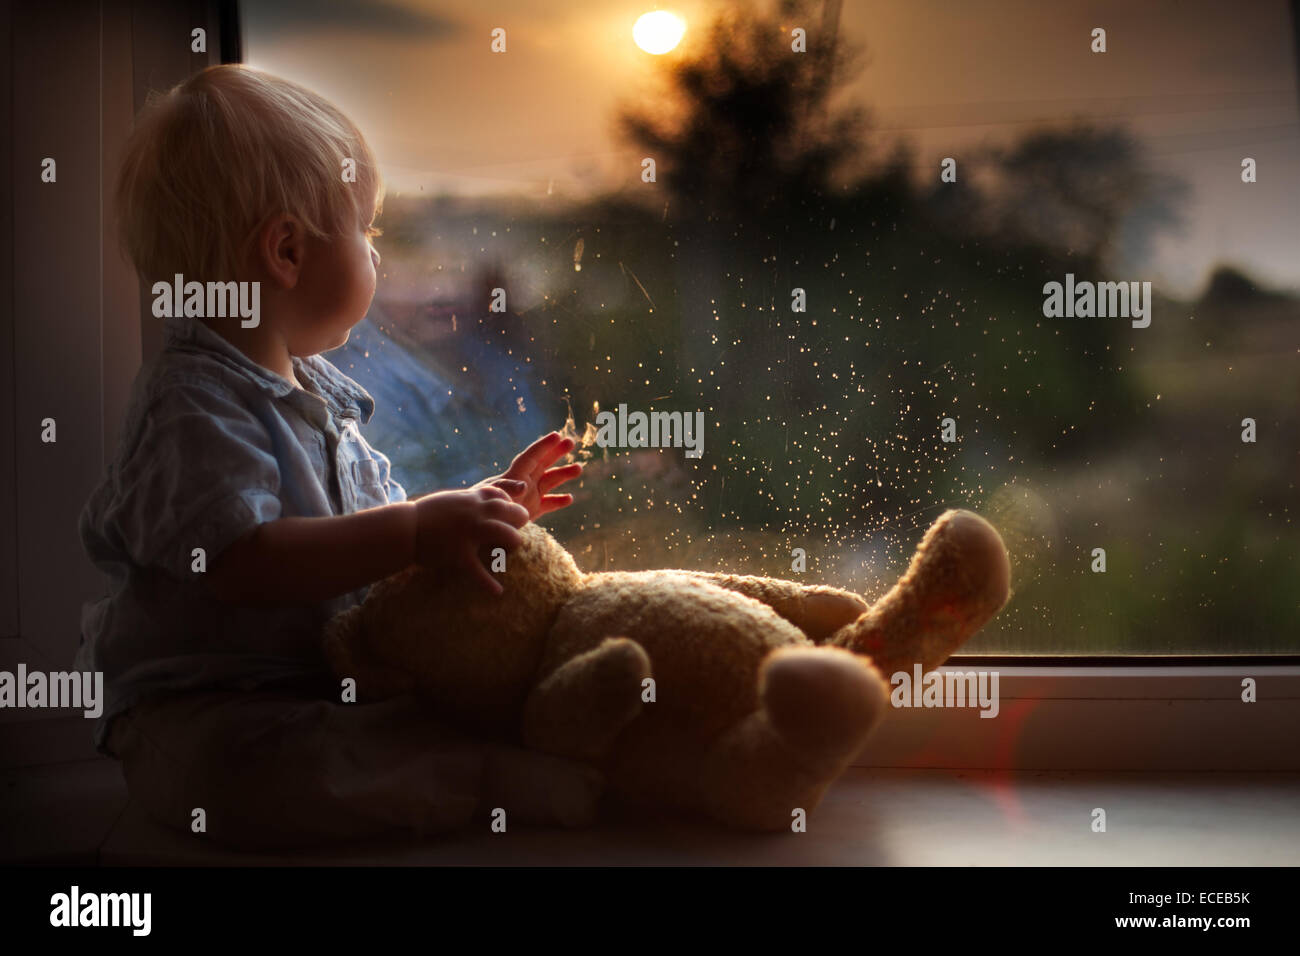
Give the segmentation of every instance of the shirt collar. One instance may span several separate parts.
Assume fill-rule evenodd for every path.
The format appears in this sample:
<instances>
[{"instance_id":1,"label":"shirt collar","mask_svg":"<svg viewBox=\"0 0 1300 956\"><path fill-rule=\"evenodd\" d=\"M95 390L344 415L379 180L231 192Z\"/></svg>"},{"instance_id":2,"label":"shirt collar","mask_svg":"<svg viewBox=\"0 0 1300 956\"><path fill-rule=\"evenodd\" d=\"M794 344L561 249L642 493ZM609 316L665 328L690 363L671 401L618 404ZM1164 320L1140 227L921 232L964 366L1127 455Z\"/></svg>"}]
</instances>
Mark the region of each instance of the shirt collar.
<instances>
[{"instance_id":1,"label":"shirt collar","mask_svg":"<svg viewBox=\"0 0 1300 956\"><path fill-rule=\"evenodd\" d=\"M298 388L289 380L256 363L223 337L192 316L167 316L164 326L164 349L179 351L200 351L218 355L226 366L240 373L253 384L277 398L297 398L299 393L318 401L322 399L339 418L356 418L361 425L368 422L374 410L374 400L362 386L332 366L319 356L291 357L296 376L305 383L309 383L317 394Z\"/></svg>"},{"instance_id":2,"label":"shirt collar","mask_svg":"<svg viewBox=\"0 0 1300 956\"><path fill-rule=\"evenodd\" d=\"M324 398L339 417L357 419L362 426L368 422L374 411L374 400L363 387L317 354L305 358L293 357L295 372L299 379L310 381L317 393Z\"/></svg>"}]
</instances>

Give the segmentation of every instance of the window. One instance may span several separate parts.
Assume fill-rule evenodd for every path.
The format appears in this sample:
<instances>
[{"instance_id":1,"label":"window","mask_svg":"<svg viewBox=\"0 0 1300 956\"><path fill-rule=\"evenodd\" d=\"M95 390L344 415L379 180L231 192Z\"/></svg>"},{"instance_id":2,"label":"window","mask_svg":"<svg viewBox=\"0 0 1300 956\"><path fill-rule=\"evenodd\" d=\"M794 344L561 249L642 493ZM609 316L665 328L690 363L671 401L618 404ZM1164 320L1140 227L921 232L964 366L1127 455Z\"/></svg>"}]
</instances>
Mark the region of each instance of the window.
<instances>
[{"instance_id":1,"label":"window","mask_svg":"<svg viewBox=\"0 0 1300 956\"><path fill-rule=\"evenodd\" d=\"M900 573L925 527L947 507L971 507L999 527L1012 554L1014 598L965 651L988 655L1285 655L1300 652L1300 539L1294 515L1300 414L1295 401L1300 285L1296 51L1285 5L1183 10L1175 1L1106 12L1106 51L1100 53L1089 6L814 3L743 15L723 43L710 30L729 7L699 2L677 5L688 27L676 50L657 56L636 47L629 4L417 8L358 3L287 17L284 6L249 0L241 5L246 62L312 86L339 104L366 133L390 183L378 240L383 272L369 319L331 359L374 393L379 408L366 432L412 491L469 483L498 469L534 437L569 420L581 436L602 412L703 414L703 454L691 459L684 448L584 448L590 462L577 505L547 520L588 570L677 566L789 576L880 595ZM791 571L792 549L806 550L807 571ZM792 51L794 28L805 28L807 53ZM492 52L495 27L505 28L505 52Z\"/></svg>"}]
</instances>

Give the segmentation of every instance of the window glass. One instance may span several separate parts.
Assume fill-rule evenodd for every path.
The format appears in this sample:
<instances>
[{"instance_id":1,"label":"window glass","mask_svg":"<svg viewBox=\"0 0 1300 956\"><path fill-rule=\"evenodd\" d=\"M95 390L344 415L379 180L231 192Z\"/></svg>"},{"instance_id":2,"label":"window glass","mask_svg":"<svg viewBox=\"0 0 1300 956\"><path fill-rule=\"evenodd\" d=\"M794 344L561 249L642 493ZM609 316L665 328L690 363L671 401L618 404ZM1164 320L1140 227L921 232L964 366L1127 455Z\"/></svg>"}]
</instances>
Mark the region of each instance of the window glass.
<instances>
[{"instance_id":1,"label":"window glass","mask_svg":"<svg viewBox=\"0 0 1300 956\"><path fill-rule=\"evenodd\" d=\"M383 272L369 318L330 359L372 391L379 407L366 432L411 494L472 482L502 469L534 437L569 422L589 463L574 506L545 520L587 570L672 566L776 575L879 595L901 574L925 527L948 507L973 508L998 526L1012 554L1014 597L966 652L1088 655L1294 653L1300 649L1300 547L1295 503L1300 447L1300 173L1295 32L1287 4L952 2L675 4L686 30L669 53L646 52L673 39L673 22L633 27L655 4L510 0L490 5L384 2L327 4L241 2L247 63L307 84L338 103L368 135L389 186L377 241ZM593 427L624 409L624 422L659 411L703 423L703 447L601 447Z\"/></svg>"}]
</instances>

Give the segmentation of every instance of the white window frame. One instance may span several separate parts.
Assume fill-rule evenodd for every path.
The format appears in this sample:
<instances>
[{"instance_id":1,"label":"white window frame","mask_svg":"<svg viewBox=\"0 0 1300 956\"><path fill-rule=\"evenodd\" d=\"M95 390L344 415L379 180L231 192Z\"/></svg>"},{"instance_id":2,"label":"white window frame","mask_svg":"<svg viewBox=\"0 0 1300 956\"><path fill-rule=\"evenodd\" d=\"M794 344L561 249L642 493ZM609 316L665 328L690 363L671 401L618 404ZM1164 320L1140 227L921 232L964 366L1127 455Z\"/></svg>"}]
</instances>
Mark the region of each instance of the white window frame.
<instances>
[{"instance_id":1,"label":"white window frame","mask_svg":"<svg viewBox=\"0 0 1300 956\"><path fill-rule=\"evenodd\" d=\"M999 710L996 718L980 718L978 708L892 708L853 763L859 767L1034 770L1173 771L1300 771L1300 666L1283 657L1280 664L1256 658L1210 665L1190 663L1148 664L1098 664L1042 665L1030 658L1010 665L973 658L953 658L940 672L996 671L999 675ZM1242 701L1244 678L1254 678L1256 702Z\"/></svg>"},{"instance_id":2,"label":"white window frame","mask_svg":"<svg viewBox=\"0 0 1300 956\"><path fill-rule=\"evenodd\" d=\"M1300 748L1295 743L1300 724L1300 657L1259 658L1222 656L1213 658L1075 658L1066 663L1051 657L986 658L958 656L939 671L998 671L1000 710L996 718L980 718L978 708L890 709L852 765L861 767L1038 770L1275 771L1300 769ZM1256 680L1256 703L1243 702L1241 682L1246 676Z\"/></svg>"}]
</instances>

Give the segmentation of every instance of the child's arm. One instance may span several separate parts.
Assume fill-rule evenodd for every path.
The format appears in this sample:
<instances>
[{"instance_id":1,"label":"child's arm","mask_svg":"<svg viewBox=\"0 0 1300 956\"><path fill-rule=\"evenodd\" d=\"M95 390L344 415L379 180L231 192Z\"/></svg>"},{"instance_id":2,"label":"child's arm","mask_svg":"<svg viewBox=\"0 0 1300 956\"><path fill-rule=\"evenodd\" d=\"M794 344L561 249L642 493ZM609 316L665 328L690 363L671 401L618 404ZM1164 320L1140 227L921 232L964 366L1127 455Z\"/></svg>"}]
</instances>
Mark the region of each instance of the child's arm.
<instances>
[{"instance_id":1,"label":"child's arm","mask_svg":"<svg viewBox=\"0 0 1300 956\"><path fill-rule=\"evenodd\" d=\"M554 462L574 448L574 441L552 431L515 457L508 471L466 490L435 492L402 502L336 517L283 518L263 523L224 550L207 573L208 588L221 600L243 604L292 604L315 603L353 591L416 563L471 572L489 592L500 594L503 586L487 571L479 555L480 549L500 546L511 552L521 542L516 530L529 520L572 503L571 494L551 494L552 488L581 474L581 463L552 467Z\"/></svg>"},{"instance_id":2,"label":"child's arm","mask_svg":"<svg viewBox=\"0 0 1300 956\"><path fill-rule=\"evenodd\" d=\"M508 552L518 547L521 540L516 529L528 522L527 509L511 502L506 491L490 486L434 493L410 502L403 502L336 517L283 518L263 523L222 551L207 573L207 584L216 598L233 603L267 605L315 603L350 592L416 563L470 572L493 593L501 593L501 585L485 568L479 556L480 548L504 547Z\"/></svg>"}]
</instances>

